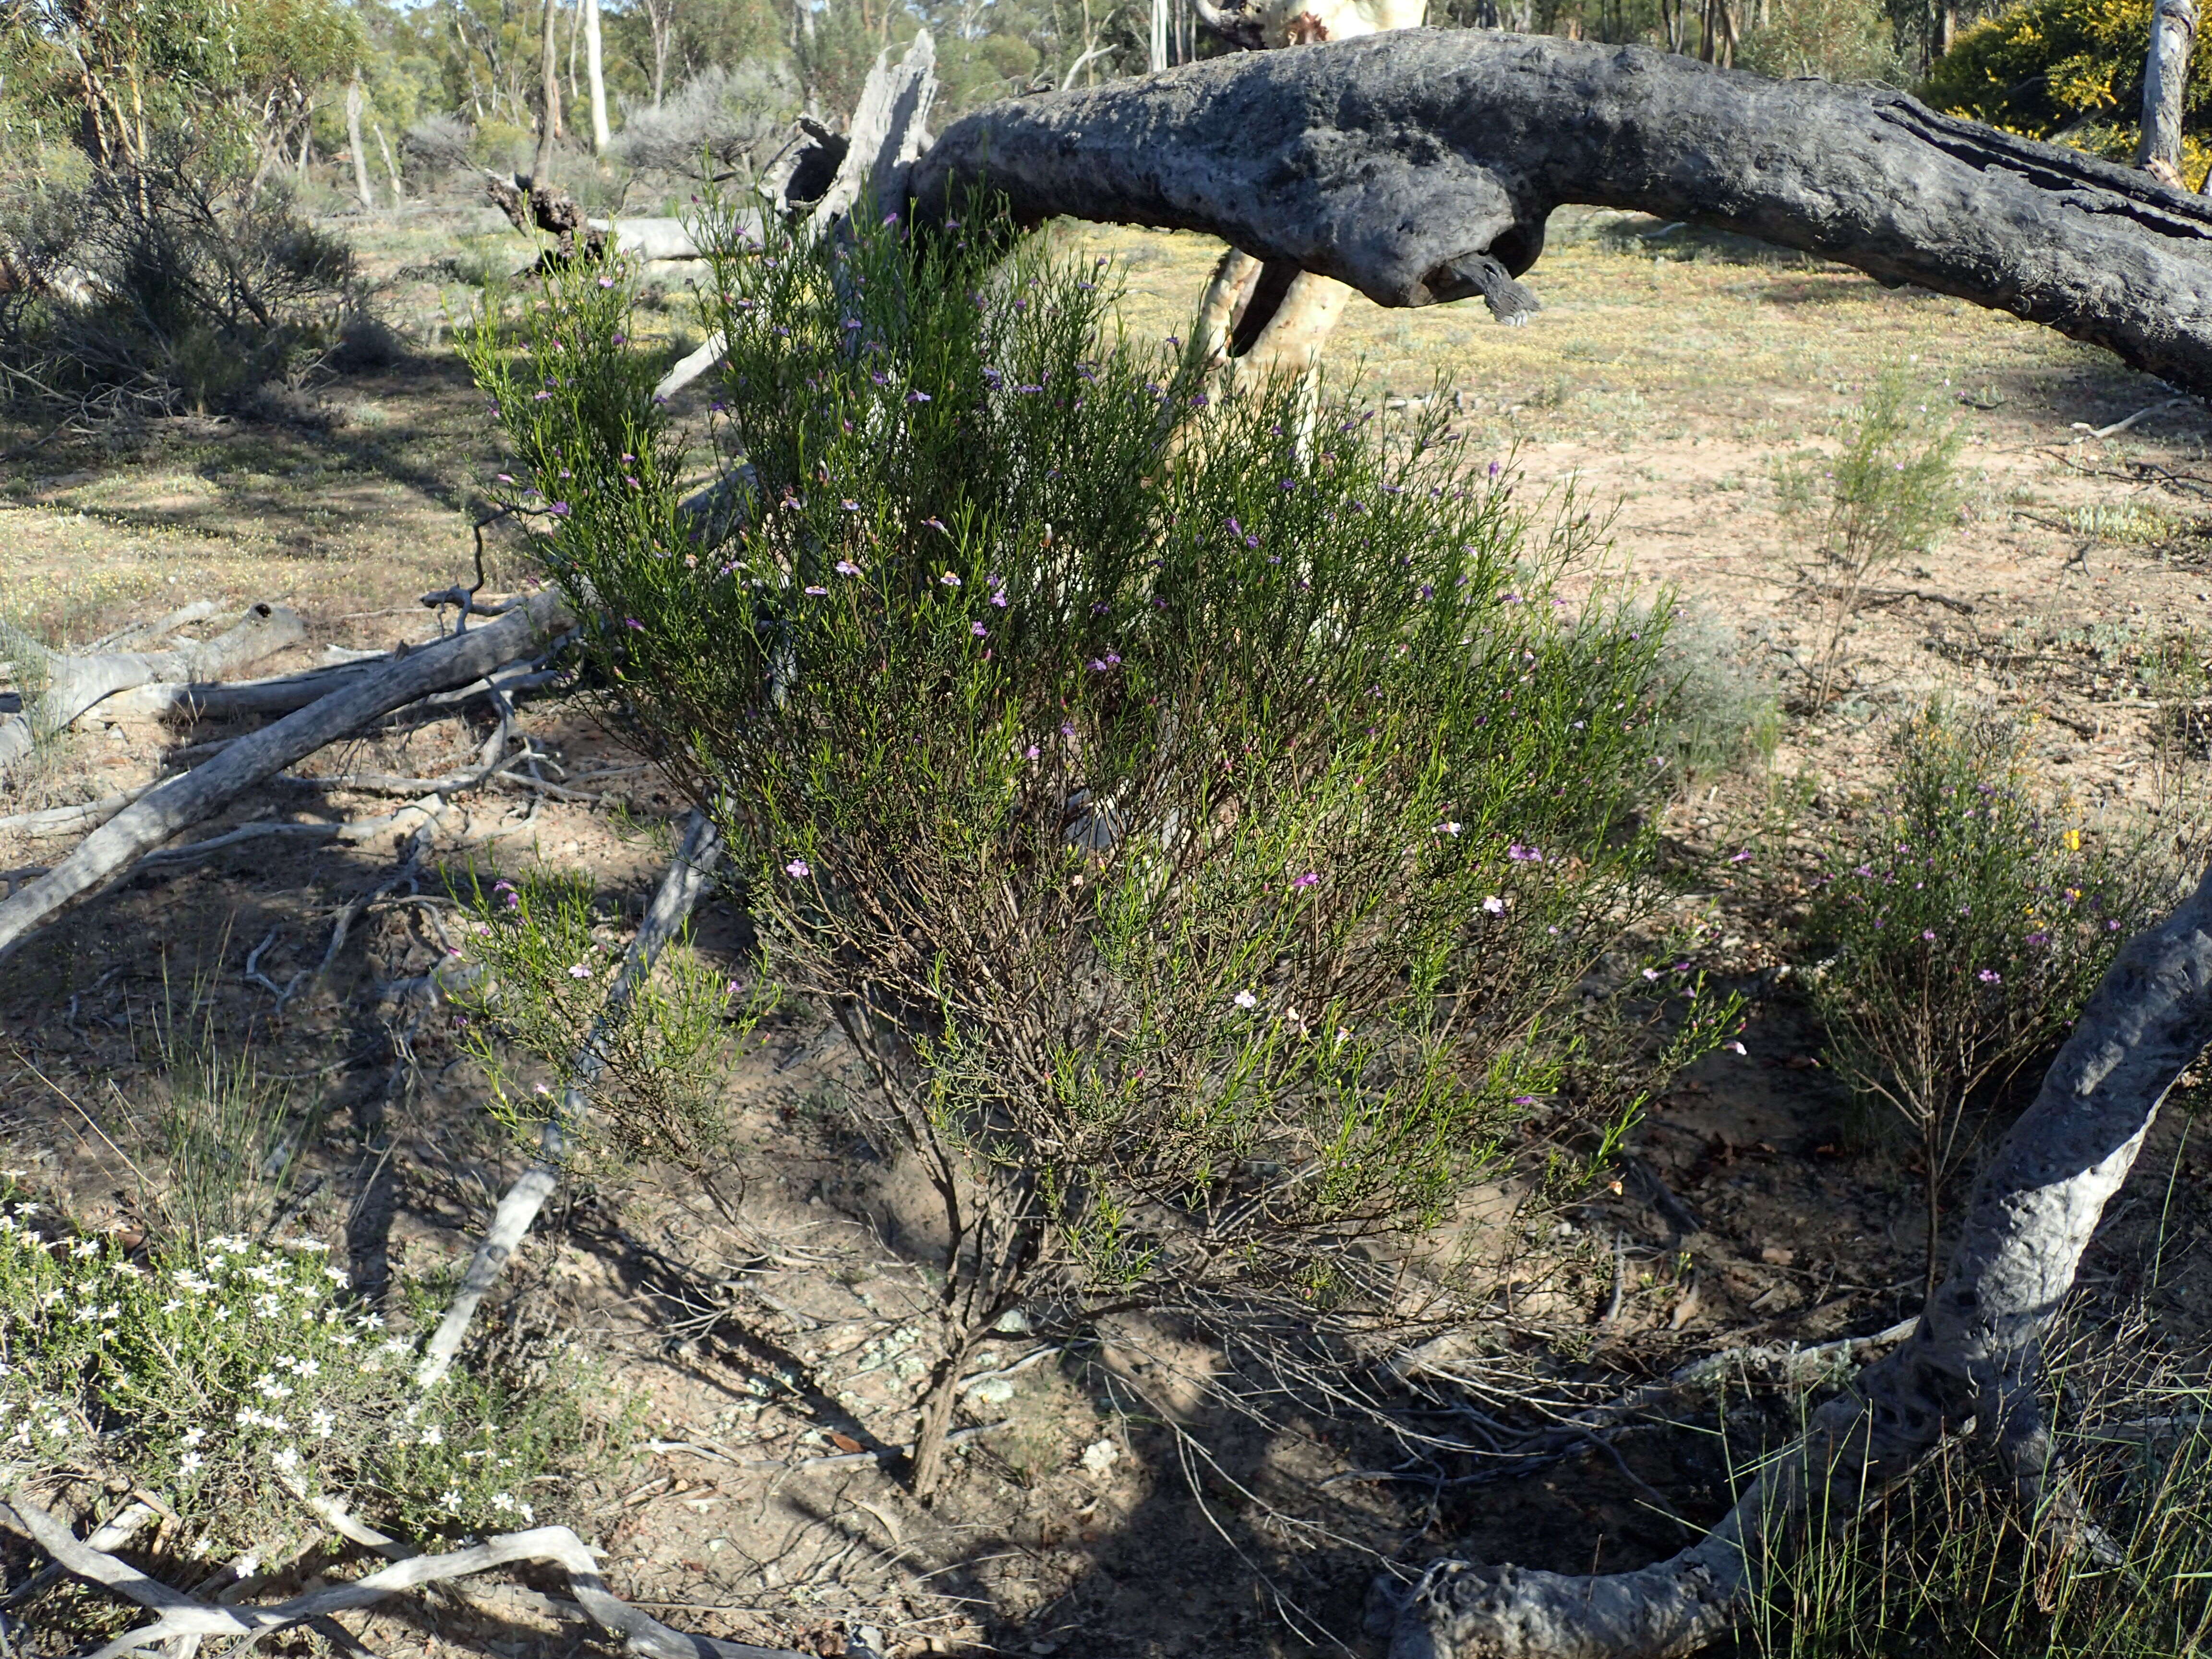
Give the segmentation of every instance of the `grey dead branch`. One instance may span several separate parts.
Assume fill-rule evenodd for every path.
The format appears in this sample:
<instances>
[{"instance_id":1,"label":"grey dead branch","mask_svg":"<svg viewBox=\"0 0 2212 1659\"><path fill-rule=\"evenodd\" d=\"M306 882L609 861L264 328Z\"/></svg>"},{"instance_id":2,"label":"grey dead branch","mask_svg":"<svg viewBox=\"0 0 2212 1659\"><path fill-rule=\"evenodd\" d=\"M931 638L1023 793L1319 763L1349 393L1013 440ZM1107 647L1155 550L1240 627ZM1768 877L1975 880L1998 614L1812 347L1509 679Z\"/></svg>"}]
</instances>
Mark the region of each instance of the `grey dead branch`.
<instances>
[{"instance_id":1,"label":"grey dead branch","mask_svg":"<svg viewBox=\"0 0 2212 1659\"><path fill-rule=\"evenodd\" d=\"M1566 202L1618 207L1758 237L2029 319L2097 345L2187 392L2212 386L2212 205L2140 173L1936 114L1896 92L1771 82L1644 51L1474 32L1417 32L1216 60L1103 88L994 105L926 143L931 73L926 35L896 69L880 60L850 143L817 130L775 175L779 204L828 222L862 204L940 223L966 186L1003 191L1024 224L1060 215L1219 234L1251 262L1342 281L1385 306L1443 304L1481 295L1501 316L1518 314L1517 281L1537 265L1550 210ZM1377 1588L1374 1624L1397 1659L1674 1659L1727 1632L1801 1539L1808 1511L1850 1512L1972 1423L2044 1536L2059 1548L2108 1549L2066 1476L2038 1395L2043 1346L2100 1217L2127 1177L2167 1090L2212 1039L2212 878L2167 919L2127 945L1979 1184L1948 1273L1912 1326L1863 1341L1899 1343L1816 1413L1801 1442L1763 1466L1723 1523L1680 1553L1631 1573L1574 1577L1447 1559ZM320 693L198 769L120 802L81 847L0 903L0 961L43 923L316 749L416 701L471 686L539 653L574 620L564 599L538 593L495 620L387 663L349 668L325 687L289 676L270 701ZM213 1608L152 1583L18 1501L15 1516L59 1563L155 1609L152 1634L254 1634L441 1577L527 1558L562 1564L589 1614L642 1654L764 1652L678 1636L610 1601L574 1534L548 1528L394 1567L269 1608ZM557 1176L557 1145L507 1194L422 1369L434 1381ZM696 900L713 846L696 819L623 969L630 986ZM506 185L518 222L555 236L562 256L624 239L543 191ZM95 689L205 679L205 666L147 666L168 653L125 653L133 667L65 672L55 711ZM1547 1436L1585 1436L1652 1403L1641 1397L1557 1424ZM742 513L741 480L702 496L702 516ZM1822 1365L1856 1360L1854 1344L1816 1355ZM635 252L680 244L640 228ZM703 347L683 369L703 374L720 353ZM1758 1356L1794 1376L1805 1355ZM601 1018L623 1018L619 988Z\"/></svg>"}]
</instances>

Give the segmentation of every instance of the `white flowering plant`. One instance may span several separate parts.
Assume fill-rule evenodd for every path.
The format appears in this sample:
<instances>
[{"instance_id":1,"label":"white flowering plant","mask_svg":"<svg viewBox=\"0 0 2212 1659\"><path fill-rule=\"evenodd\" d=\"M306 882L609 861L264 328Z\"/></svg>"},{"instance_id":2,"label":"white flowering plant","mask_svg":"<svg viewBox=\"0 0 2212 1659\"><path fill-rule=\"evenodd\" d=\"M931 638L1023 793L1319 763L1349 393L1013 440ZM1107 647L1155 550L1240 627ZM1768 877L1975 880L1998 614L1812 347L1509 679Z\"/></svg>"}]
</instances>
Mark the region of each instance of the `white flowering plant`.
<instances>
[{"instance_id":1,"label":"white flowering plant","mask_svg":"<svg viewBox=\"0 0 2212 1659\"><path fill-rule=\"evenodd\" d=\"M270 1560L321 1531L316 1500L335 1500L371 1523L413 1540L514 1529L533 1520L563 1443L574 1443L579 1416L571 1395L556 1387L526 1397L463 1371L426 1395L411 1383L413 1342L349 1302L347 1276L314 1240L262 1243L232 1235L136 1258L112 1238L76 1232L47 1204L0 1188L0 1461L8 1481L120 1479L161 1502L176 1518L158 1545L163 1553L227 1560L244 1552Z\"/></svg>"},{"instance_id":2,"label":"white flowering plant","mask_svg":"<svg viewBox=\"0 0 2212 1659\"><path fill-rule=\"evenodd\" d=\"M601 913L589 883L573 872L539 869L489 884L476 872L454 891L469 915L463 952L487 972L455 997L457 1040L480 1064L491 1085L493 1111L517 1129L531 1130L558 1113L568 1142L623 1157L665 1156L692 1165L724 1151L726 1130L714 1084L779 1001L776 986L753 972L735 979L706 961L681 937L662 949L653 972L631 988L623 1018L599 1018L624 960L612 919ZM561 1109L571 1089L580 1089L585 1111Z\"/></svg>"},{"instance_id":3,"label":"white flowering plant","mask_svg":"<svg viewBox=\"0 0 2212 1659\"><path fill-rule=\"evenodd\" d=\"M1483 1305L1479 1268L1425 1299L1406 1291L1408 1259L1421 1255L1432 1287L1461 1266L1422 1243L1484 1182L1504 1176L1534 1129L1607 1146L1655 1077L1732 1036L1734 1005L1671 973L1595 975L1658 890L1649 810L1665 791L1666 608L1559 581L1588 544L1586 516L1540 532L1497 471L1472 467L1438 401L1401 425L1339 398L1311 406L1288 386L1220 400L1195 368L1119 341L1108 273L1007 241L984 211L927 240L891 223L817 242L708 211L715 325L728 340L716 429L738 532L721 539L681 506L685 459L631 358L619 277L555 277L512 332L479 334L471 361L518 450L516 506L538 513L546 568L598 622L589 644L617 718L719 822L772 974L843 1016L880 1083L868 1133L909 1150L944 1201L944 1354L923 1402L913 1479L932 1486L959 1375L1011 1307L1073 1330L1132 1308L1161 1311L1218 1334L1240 1364L1324 1384L1343 1403L1374 1332ZM1584 1017L1583 988L1624 981L1633 1018ZM1615 1042L1662 1006L1672 1038Z\"/></svg>"}]
</instances>

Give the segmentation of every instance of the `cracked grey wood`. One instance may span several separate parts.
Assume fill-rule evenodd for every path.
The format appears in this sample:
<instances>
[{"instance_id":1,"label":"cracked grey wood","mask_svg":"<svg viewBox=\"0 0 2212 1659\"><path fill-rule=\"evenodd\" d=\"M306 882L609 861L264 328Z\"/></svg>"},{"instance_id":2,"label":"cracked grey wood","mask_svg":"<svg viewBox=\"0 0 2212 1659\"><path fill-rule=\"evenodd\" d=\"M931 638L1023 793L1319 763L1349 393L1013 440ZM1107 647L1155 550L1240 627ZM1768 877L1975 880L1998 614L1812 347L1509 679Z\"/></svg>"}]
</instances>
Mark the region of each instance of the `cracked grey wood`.
<instances>
[{"instance_id":1,"label":"cracked grey wood","mask_svg":"<svg viewBox=\"0 0 2212 1659\"><path fill-rule=\"evenodd\" d=\"M2212 391L2212 204L2134 170L1936 112L1893 89L1769 80L1647 50L1480 31L1416 30L1214 59L1105 87L994 104L951 125L914 169L911 187L917 221L942 221L960 185L1005 191L1022 223L1058 216L1205 231L1253 255L1338 278L1389 307L1462 299L1498 283L1485 254L1516 278L1537 263L1550 210L1569 202L1632 209L1752 236L2013 313L2111 349L2133 366L2193 392Z\"/></svg>"}]
</instances>

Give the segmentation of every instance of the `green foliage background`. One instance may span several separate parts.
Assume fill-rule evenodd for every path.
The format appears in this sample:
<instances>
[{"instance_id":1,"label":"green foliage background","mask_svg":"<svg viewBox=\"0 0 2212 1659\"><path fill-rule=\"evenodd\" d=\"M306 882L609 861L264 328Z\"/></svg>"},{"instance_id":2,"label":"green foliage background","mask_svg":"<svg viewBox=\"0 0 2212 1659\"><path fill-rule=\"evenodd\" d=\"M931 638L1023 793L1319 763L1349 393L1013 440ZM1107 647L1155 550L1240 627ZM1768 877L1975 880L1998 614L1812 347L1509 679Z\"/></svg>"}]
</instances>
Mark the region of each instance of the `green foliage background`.
<instances>
[{"instance_id":1,"label":"green foliage background","mask_svg":"<svg viewBox=\"0 0 2212 1659\"><path fill-rule=\"evenodd\" d=\"M2057 139L2112 160L2131 163L2139 136L2142 86L2152 10L2151 0L2028 0L1966 30L1955 46L1932 67L1924 94L1935 106L2032 137ZM2201 184L2212 155L2195 135L2212 102L2212 53L2199 49L2192 57L2184 103L2185 178L2193 185Z\"/></svg>"}]
</instances>

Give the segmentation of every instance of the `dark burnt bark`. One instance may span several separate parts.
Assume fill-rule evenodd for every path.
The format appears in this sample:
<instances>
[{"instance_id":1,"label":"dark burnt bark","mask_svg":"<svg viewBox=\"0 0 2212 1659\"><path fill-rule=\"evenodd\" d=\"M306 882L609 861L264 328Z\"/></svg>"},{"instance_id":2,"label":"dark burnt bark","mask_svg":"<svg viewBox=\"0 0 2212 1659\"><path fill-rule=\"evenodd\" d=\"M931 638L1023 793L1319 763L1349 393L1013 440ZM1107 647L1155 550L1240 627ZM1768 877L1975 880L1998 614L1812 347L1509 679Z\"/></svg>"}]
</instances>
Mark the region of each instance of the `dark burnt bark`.
<instances>
[{"instance_id":1,"label":"dark burnt bark","mask_svg":"<svg viewBox=\"0 0 2212 1659\"><path fill-rule=\"evenodd\" d=\"M1536 262L1551 209L1571 202L1633 209L1757 237L2019 315L2112 350L2132 365L2190 390L2212 390L2212 204L2130 169L1938 113L1894 90L1769 80L1644 50L1483 32L1419 30L1219 58L1107 87L995 104L951 125L916 168L911 187L919 217L942 217L956 186L983 182L1007 194L1024 222L1059 216L1212 232L1251 254L1340 279L1389 307L1449 301L1498 288L1496 262L1516 276Z\"/></svg>"}]
</instances>

